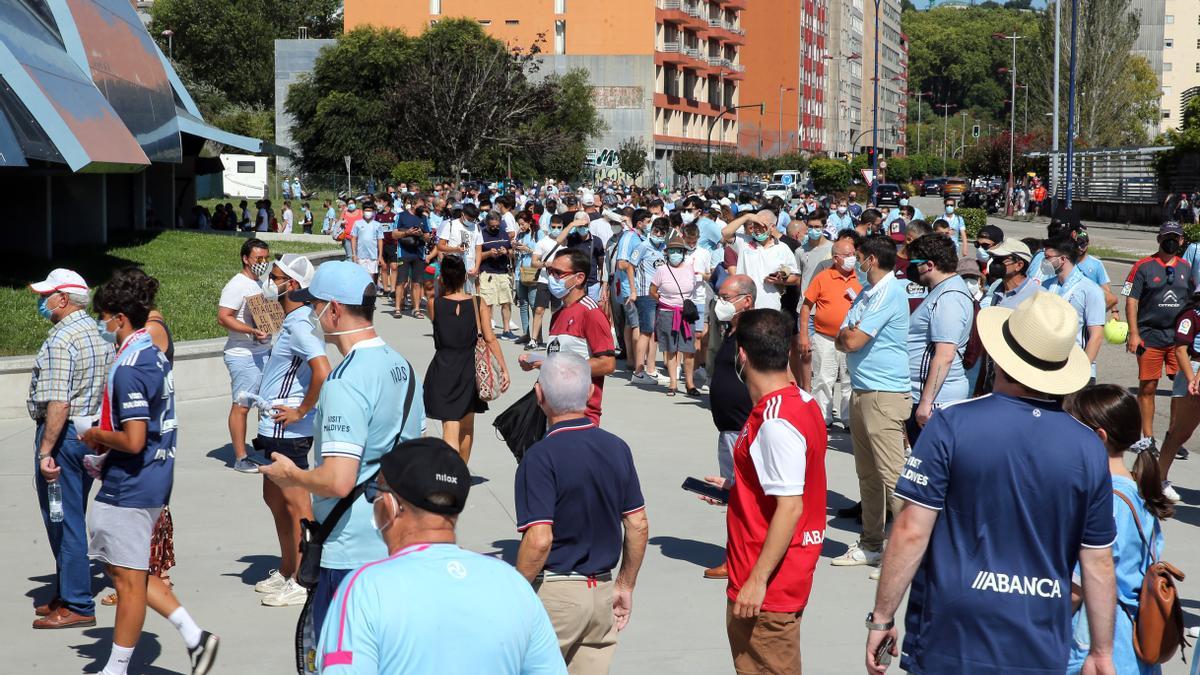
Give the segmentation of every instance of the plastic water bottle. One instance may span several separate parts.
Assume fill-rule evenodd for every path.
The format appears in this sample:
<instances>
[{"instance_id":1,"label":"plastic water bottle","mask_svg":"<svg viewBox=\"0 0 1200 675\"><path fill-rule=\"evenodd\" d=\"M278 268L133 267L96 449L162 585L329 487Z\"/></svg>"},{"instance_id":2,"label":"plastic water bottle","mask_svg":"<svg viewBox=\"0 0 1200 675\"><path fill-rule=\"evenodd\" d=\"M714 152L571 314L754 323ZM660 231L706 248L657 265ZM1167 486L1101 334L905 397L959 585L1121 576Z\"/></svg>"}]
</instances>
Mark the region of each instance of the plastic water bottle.
<instances>
[{"instance_id":1,"label":"plastic water bottle","mask_svg":"<svg viewBox=\"0 0 1200 675\"><path fill-rule=\"evenodd\" d=\"M47 493L49 517L51 522L61 522L64 518L61 484L57 480L47 484Z\"/></svg>"}]
</instances>

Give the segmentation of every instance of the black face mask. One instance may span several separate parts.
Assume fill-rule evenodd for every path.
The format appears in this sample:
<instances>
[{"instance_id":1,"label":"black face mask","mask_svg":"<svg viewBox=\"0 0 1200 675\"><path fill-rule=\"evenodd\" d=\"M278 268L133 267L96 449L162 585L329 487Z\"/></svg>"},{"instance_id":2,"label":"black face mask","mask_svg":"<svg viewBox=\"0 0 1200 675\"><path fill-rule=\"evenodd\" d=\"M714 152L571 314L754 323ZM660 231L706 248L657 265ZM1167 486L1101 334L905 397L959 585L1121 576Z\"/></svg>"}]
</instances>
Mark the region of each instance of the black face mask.
<instances>
[{"instance_id":1,"label":"black face mask","mask_svg":"<svg viewBox=\"0 0 1200 675\"><path fill-rule=\"evenodd\" d=\"M909 263L906 269L906 278L911 281L921 283L919 270L920 264L916 263Z\"/></svg>"},{"instance_id":2,"label":"black face mask","mask_svg":"<svg viewBox=\"0 0 1200 675\"><path fill-rule=\"evenodd\" d=\"M498 226L494 227L488 225L487 230L489 233L494 235L499 233L500 229Z\"/></svg>"},{"instance_id":3,"label":"black face mask","mask_svg":"<svg viewBox=\"0 0 1200 675\"><path fill-rule=\"evenodd\" d=\"M1003 279L1006 275L1006 264L1004 260L1000 259L993 259L989 264L987 270L988 279L995 280Z\"/></svg>"},{"instance_id":4,"label":"black face mask","mask_svg":"<svg viewBox=\"0 0 1200 675\"><path fill-rule=\"evenodd\" d=\"M1181 247L1180 242L1174 238L1170 238L1160 243L1160 251L1169 255L1174 255L1178 253Z\"/></svg>"}]
</instances>

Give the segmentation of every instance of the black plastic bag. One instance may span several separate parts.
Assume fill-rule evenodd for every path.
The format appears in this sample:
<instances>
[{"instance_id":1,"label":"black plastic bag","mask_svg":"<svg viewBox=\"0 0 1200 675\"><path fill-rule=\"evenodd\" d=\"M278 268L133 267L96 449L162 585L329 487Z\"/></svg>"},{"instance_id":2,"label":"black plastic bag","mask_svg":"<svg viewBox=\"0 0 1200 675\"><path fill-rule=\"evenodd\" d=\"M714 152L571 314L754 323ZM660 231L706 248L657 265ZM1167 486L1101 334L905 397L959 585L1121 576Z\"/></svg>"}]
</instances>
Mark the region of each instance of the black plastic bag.
<instances>
[{"instance_id":1,"label":"black plastic bag","mask_svg":"<svg viewBox=\"0 0 1200 675\"><path fill-rule=\"evenodd\" d=\"M519 463L528 448L545 436L547 419L537 402L535 390L531 389L529 392L496 417L493 425L500 439L504 441Z\"/></svg>"}]
</instances>

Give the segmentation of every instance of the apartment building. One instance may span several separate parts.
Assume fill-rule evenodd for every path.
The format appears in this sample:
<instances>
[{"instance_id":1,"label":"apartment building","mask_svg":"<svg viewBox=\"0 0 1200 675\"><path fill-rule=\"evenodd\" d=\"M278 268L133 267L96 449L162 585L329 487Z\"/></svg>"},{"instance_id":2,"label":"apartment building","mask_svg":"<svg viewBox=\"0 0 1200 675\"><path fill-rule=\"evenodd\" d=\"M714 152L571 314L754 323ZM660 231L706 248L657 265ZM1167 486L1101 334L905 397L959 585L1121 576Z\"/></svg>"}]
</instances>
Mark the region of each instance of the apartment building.
<instances>
[{"instance_id":1,"label":"apartment building","mask_svg":"<svg viewBox=\"0 0 1200 675\"><path fill-rule=\"evenodd\" d=\"M901 29L901 0L879 0L878 5L871 0L866 0L862 2L863 18L863 49L860 55L862 66L862 118L861 139L851 139L850 152L858 152L872 144L875 114L875 75L876 41L878 36L878 91L877 144L884 154L903 154L906 150L906 139L908 59L907 40ZM878 35L876 36L876 8L878 8Z\"/></svg>"},{"instance_id":2,"label":"apartment building","mask_svg":"<svg viewBox=\"0 0 1200 675\"><path fill-rule=\"evenodd\" d=\"M1149 130L1153 136L1155 132L1177 129L1181 124L1183 110L1191 99L1200 94L1200 6L1193 0L1137 0L1131 5L1141 20L1139 35L1132 52L1145 56L1158 76L1161 88L1159 125Z\"/></svg>"}]
</instances>

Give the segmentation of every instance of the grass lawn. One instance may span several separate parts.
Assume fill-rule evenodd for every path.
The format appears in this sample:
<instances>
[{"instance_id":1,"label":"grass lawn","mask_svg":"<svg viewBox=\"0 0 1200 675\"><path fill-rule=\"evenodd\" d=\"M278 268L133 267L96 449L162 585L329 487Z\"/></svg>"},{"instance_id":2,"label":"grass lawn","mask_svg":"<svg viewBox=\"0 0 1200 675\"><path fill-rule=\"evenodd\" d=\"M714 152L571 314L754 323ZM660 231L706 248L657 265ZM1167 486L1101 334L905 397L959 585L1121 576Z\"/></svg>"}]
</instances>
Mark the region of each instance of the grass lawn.
<instances>
[{"instance_id":1,"label":"grass lawn","mask_svg":"<svg viewBox=\"0 0 1200 675\"><path fill-rule=\"evenodd\" d=\"M113 234L107 248L88 247L60 250L51 262L21 258L9 260L0 274L0 357L35 353L52 325L37 315L35 295L28 289L28 284L44 279L51 268L64 267L80 272L93 288L107 280L114 271L129 266L139 266L160 281L158 304L177 340L190 340L223 336L226 332L216 324L216 306L222 287L240 268L239 253L243 237L185 231L149 231ZM272 253L309 253L336 249L332 240L329 245L292 242L272 242Z\"/></svg>"}]
</instances>

